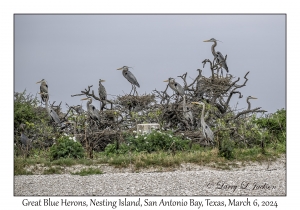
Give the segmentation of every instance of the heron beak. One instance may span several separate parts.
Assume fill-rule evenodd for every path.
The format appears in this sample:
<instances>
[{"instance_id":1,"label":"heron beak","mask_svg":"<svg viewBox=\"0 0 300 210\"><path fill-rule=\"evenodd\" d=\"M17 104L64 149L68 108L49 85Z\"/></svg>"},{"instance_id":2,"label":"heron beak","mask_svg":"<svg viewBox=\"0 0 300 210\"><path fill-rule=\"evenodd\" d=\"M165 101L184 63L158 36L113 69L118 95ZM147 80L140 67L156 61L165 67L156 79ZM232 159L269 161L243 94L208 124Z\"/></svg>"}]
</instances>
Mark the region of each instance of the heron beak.
<instances>
[{"instance_id":1,"label":"heron beak","mask_svg":"<svg viewBox=\"0 0 300 210\"><path fill-rule=\"evenodd\" d=\"M210 42L210 40L205 40L202 42Z\"/></svg>"},{"instance_id":2,"label":"heron beak","mask_svg":"<svg viewBox=\"0 0 300 210\"><path fill-rule=\"evenodd\" d=\"M39 81L37 82L35 83L37 84L42 82L43 81Z\"/></svg>"},{"instance_id":3,"label":"heron beak","mask_svg":"<svg viewBox=\"0 0 300 210\"><path fill-rule=\"evenodd\" d=\"M80 99L83 100L87 100L89 98L82 98L84 99Z\"/></svg>"},{"instance_id":4,"label":"heron beak","mask_svg":"<svg viewBox=\"0 0 300 210\"><path fill-rule=\"evenodd\" d=\"M119 68L116 70L123 70L123 67Z\"/></svg>"},{"instance_id":5,"label":"heron beak","mask_svg":"<svg viewBox=\"0 0 300 210\"><path fill-rule=\"evenodd\" d=\"M100 82L104 82L106 81L101 79Z\"/></svg>"},{"instance_id":6,"label":"heron beak","mask_svg":"<svg viewBox=\"0 0 300 210\"><path fill-rule=\"evenodd\" d=\"M169 82L169 80L165 80L162 82Z\"/></svg>"},{"instance_id":7,"label":"heron beak","mask_svg":"<svg viewBox=\"0 0 300 210\"><path fill-rule=\"evenodd\" d=\"M259 98L253 97L251 98L253 99L257 99Z\"/></svg>"}]
</instances>

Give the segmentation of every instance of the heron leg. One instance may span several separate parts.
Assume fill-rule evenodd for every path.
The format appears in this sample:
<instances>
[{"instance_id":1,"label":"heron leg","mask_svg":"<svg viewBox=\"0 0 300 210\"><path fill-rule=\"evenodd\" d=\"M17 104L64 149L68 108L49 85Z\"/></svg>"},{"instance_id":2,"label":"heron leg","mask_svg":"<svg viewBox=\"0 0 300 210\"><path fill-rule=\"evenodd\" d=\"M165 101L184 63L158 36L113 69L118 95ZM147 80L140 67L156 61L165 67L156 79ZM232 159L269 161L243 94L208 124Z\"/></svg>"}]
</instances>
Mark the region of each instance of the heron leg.
<instances>
[{"instance_id":1,"label":"heron leg","mask_svg":"<svg viewBox=\"0 0 300 210\"><path fill-rule=\"evenodd\" d=\"M134 90L134 85L132 85L132 88L129 95L131 95L132 90Z\"/></svg>"},{"instance_id":2,"label":"heron leg","mask_svg":"<svg viewBox=\"0 0 300 210\"><path fill-rule=\"evenodd\" d=\"M138 91L137 93L136 87L137 86L133 85L134 91L134 92L133 96L136 92L136 96L138 96Z\"/></svg>"}]
</instances>

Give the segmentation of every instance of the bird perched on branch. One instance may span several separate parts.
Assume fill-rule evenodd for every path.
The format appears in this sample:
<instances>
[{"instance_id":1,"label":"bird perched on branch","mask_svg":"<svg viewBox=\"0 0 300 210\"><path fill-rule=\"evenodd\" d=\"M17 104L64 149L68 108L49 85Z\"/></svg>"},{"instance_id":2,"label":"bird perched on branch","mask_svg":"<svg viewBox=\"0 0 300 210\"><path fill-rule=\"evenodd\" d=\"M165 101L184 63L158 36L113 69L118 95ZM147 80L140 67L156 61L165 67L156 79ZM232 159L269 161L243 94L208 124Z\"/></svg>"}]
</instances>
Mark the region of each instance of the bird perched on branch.
<instances>
[{"instance_id":1,"label":"bird perched on branch","mask_svg":"<svg viewBox=\"0 0 300 210\"><path fill-rule=\"evenodd\" d=\"M227 72L227 73L229 72L228 67L226 61L226 57L225 59L221 52L217 51L216 53L215 48L217 45L217 41L220 41L215 39L216 38L212 38L208 40L204 40L204 42L213 42L215 43L211 46L211 50L214 57L217 61L217 63L221 65L221 67L225 69Z\"/></svg>"},{"instance_id":2,"label":"bird perched on branch","mask_svg":"<svg viewBox=\"0 0 300 210\"><path fill-rule=\"evenodd\" d=\"M54 122L59 126L61 127L62 126L61 123L60 119L57 114L52 108L51 106L50 108L48 102L49 98L49 97L45 96L49 94L48 93L44 93L40 92L42 93L38 93L42 95L40 96L45 98L45 107L49 115L53 122Z\"/></svg>"},{"instance_id":3,"label":"bird perched on branch","mask_svg":"<svg viewBox=\"0 0 300 210\"><path fill-rule=\"evenodd\" d=\"M105 88L102 84L102 82L105 82L105 80L99 79L99 87L98 89L99 97L102 103L101 110L103 109L106 103L107 95L106 89Z\"/></svg>"},{"instance_id":4,"label":"bird perched on branch","mask_svg":"<svg viewBox=\"0 0 300 210\"><path fill-rule=\"evenodd\" d=\"M46 102L47 99L49 99L48 88L48 86L45 79L41 79L43 80L37 82L36 84L41 83L40 88L40 92L44 94L41 94L41 98L43 102Z\"/></svg>"},{"instance_id":5,"label":"bird perched on branch","mask_svg":"<svg viewBox=\"0 0 300 210\"><path fill-rule=\"evenodd\" d=\"M94 105L90 104L92 103L92 98L88 97L89 98L84 98L80 100L88 100L87 103L87 110L89 115L92 119L98 121L96 120L100 121L100 115L99 110L96 109Z\"/></svg>"},{"instance_id":6,"label":"bird perched on branch","mask_svg":"<svg viewBox=\"0 0 300 210\"><path fill-rule=\"evenodd\" d=\"M204 116L205 104L202 102L192 102L190 103L195 104L202 105L203 107L201 115L201 124L202 132L205 138L209 140L212 144L214 139L214 134L210 128L206 123L204 120Z\"/></svg>"},{"instance_id":7,"label":"bird perched on branch","mask_svg":"<svg viewBox=\"0 0 300 210\"><path fill-rule=\"evenodd\" d=\"M169 78L168 80L162 81L164 82L168 82L169 87L173 90L174 90L176 94L178 94L182 96L184 95L184 90L182 86L178 83L176 82L174 78Z\"/></svg>"},{"instance_id":8,"label":"bird perched on branch","mask_svg":"<svg viewBox=\"0 0 300 210\"><path fill-rule=\"evenodd\" d=\"M122 73L125 78L132 84L132 90L133 88L135 93L136 91L136 87L134 86L140 87L140 86L137 80L133 74L127 69L130 67L126 66L123 66L123 67L116 69L118 70L122 70Z\"/></svg>"},{"instance_id":9,"label":"bird perched on branch","mask_svg":"<svg viewBox=\"0 0 300 210\"><path fill-rule=\"evenodd\" d=\"M107 96L107 93L105 88L102 84L102 82L105 82L105 80L99 79L99 86L98 91L100 100L106 100Z\"/></svg>"}]
</instances>

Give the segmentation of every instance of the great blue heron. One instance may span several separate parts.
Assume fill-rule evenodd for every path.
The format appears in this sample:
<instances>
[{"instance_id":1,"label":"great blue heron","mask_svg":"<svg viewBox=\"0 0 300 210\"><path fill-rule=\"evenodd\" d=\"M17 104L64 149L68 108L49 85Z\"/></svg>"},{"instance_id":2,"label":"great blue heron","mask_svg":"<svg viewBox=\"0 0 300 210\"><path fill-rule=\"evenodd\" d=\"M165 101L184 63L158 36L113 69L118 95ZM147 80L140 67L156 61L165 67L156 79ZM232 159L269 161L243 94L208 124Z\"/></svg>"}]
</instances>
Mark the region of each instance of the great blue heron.
<instances>
[{"instance_id":1,"label":"great blue heron","mask_svg":"<svg viewBox=\"0 0 300 210\"><path fill-rule=\"evenodd\" d=\"M182 86L178 83L176 82L174 78L169 78L168 80L162 81L164 82L168 82L169 87L173 90L174 90L176 94L178 94L182 96L184 95L184 90Z\"/></svg>"},{"instance_id":2,"label":"great blue heron","mask_svg":"<svg viewBox=\"0 0 300 210\"><path fill-rule=\"evenodd\" d=\"M60 119L57 114L52 108L53 107L49 107L48 101L49 99L50 98L44 95L48 95L48 93L38 93L45 97L45 107L50 117L53 121L54 122L59 126L61 127L62 126L61 123Z\"/></svg>"},{"instance_id":3,"label":"great blue heron","mask_svg":"<svg viewBox=\"0 0 300 210\"><path fill-rule=\"evenodd\" d=\"M84 98L80 100L88 100L86 106L87 104L87 110L89 115L93 120L97 120L100 121L100 115L99 110L96 109L94 105L90 104L92 103L92 98L88 97L89 98Z\"/></svg>"},{"instance_id":4,"label":"great blue heron","mask_svg":"<svg viewBox=\"0 0 300 210\"><path fill-rule=\"evenodd\" d=\"M24 146L25 146L27 150L31 147L31 142L29 138L28 140L28 137L24 134L25 128L24 129L25 124L22 123L20 126L21 130L21 134L20 139L23 147Z\"/></svg>"},{"instance_id":5,"label":"great blue heron","mask_svg":"<svg viewBox=\"0 0 300 210\"><path fill-rule=\"evenodd\" d=\"M123 66L123 67L116 69L118 70L122 70L122 73L125 78L132 84L132 87L136 93L136 89L135 86L140 87L140 86L137 80L133 74L127 69L130 67L126 66Z\"/></svg>"},{"instance_id":6,"label":"great blue heron","mask_svg":"<svg viewBox=\"0 0 300 210\"><path fill-rule=\"evenodd\" d=\"M102 100L106 100L107 96L107 93L105 88L102 84L102 82L105 82L105 80L99 79L99 89L98 87L99 98Z\"/></svg>"},{"instance_id":7,"label":"great blue heron","mask_svg":"<svg viewBox=\"0 0 300 210\"><path fill-rule=\"evenodd\" d=\"M78 105L74 107L75 111L79 114L83 114L84 112L83 108L82 110L82 105Z\"/></svg>"},{"instance_id":8,"label":"great blue heron","mask_svg":"<svg viewBox=\"0 0 300 210\"><path fill-rule=\"evenodd\" d=\"M214 138L214 134L210 128L206 123L204 120L204 118L205 104L202 102L190 102L193 104L203 105L203 107L201 115L201 126L203 134L205 137L207 139L212 142L213 142Z\"/></svg>"},{"instance_id":9,"label":"great blue heron","mask_svg":"<svg viewBox=\"0 0 300 210\"><path fill-rule=\"evenodd\" d=\"M40 88L40 92L44 94L41 94L41 98L43 102L46 102L46 99L49 99L48 88L48 86L45 79L42 79L42 80L36 83L36 84L41 83Z\"/></svg>"},{"instance_id":10,"label":"great blue heron","mask_svg":"<svg viewBox=\"0 0 300 210\"><path fill-rule=\"evenodd\" d=\"M250 110L251 106L250 102L248 101L251 99L257 99L257 98L252 96L248 96L246 102L247 100L248 106L248 110Z\"/></svg>"},{"instance_id":11,"label":"great blue heron","mask_svg":"<svg viewBox=\"0 0 300 210\"><path fill-rule=\"evenodd\" d=\"M190 122L191 122L192 126L193 124L193 115L191 111L189 109L186 104L186 97L184 94L183 99L183 115L186 120Z\"/></svg>"},{"instance_id":12,"label":"great blue heron","mask_svg":"<svg viewBox=\"0 0 300 210\"><path fill-rule=\"evenodd\" d=\"M220 41L215 39L216 38L212 38L208 40L204 40L204 42L213 42L215 43L211 46L211 50L214 57L217 61L217 63L221 65L221 67L222 67L228 72L229 72L227 64L225 59L221 53L222 52L217 51L216 53L215 48L217 45L217 41Z\"/></svg>"},{"instance_id":13,"label":"great blue heron","mask_svg":"<svg viewBox=\"0 0 300 210\"><path fill-rule=\"evenodd\" d=\"M105 80L99 79L99 87L98 89L99 97L102 103L101 110L102 110L105 105L107 97L107 93L105 88L102 84L102 82L105 82Z\"/></svg>"}]
</instances>

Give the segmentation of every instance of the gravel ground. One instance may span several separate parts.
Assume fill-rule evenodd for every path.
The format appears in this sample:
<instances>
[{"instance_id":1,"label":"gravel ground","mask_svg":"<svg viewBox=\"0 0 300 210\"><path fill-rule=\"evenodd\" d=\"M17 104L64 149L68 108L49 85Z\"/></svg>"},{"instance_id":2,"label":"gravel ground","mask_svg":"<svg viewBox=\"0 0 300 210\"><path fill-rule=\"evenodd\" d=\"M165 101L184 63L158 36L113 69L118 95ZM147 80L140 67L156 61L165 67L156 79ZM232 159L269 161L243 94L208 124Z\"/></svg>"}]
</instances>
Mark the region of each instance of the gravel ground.
<instances>
[{"instance_id":1,"label":"gravel ground","mask_svg":"<svg viewBox=\"0 0 300 210\"><path fill-rule=\"evenodd\" d=\"M54 175L29 175L15 176L14 181L14 196L33 196L37 195L46 196L62 196L71 195L92 196L115 195L126 196L133 195L137 196L148 195L178 196L209 195L246 195L273 196L277 195L286 196L286 158L282 157L273 162L259 163L251 163L246 166L234 168L230 170L218 170L206 167L189 164L185 164L173 171L160 172L156 169L147 169L143 170L138 173L131 173L130 170L113 170L107 166L102 167L105 173L100 175L81 176L68 174Z\"/></svg>"}]
</instances>

